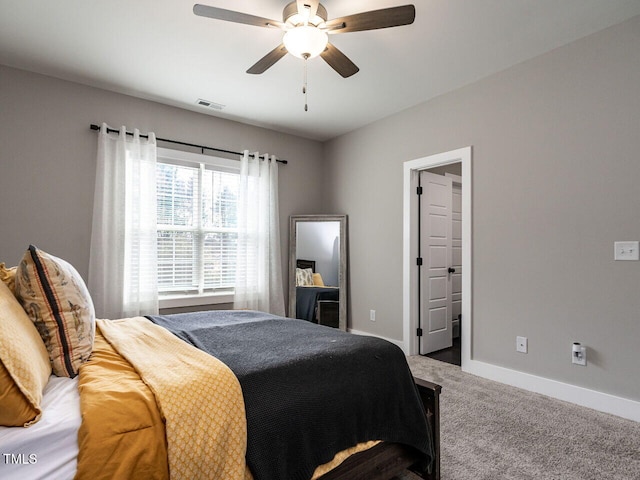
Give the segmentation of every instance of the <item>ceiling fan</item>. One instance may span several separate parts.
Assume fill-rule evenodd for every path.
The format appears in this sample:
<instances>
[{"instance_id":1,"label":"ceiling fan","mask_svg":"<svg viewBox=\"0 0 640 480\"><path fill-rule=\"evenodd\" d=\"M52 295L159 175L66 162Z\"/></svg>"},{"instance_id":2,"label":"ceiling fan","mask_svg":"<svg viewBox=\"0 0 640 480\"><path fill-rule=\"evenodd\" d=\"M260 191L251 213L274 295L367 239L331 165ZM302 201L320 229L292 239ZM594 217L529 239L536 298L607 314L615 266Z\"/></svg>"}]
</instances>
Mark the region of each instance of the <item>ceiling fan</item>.
<instances>
[{"instance_id":1,"label":"ceiling fan","mask_svg":"<svg viewBox=\"0 0 640 480\"><path fill-rule=\"evenodd\" d=\"M406 5L370 11L329 20L325 7L316 0L299 0L288 3L284 8L282 22L248 14L200 4L193 5L194 15L232 22L263 27L279 28L285 32L282 43L266 55L247 70L248 74L262 74L288 53L305 60L319 56L345 79L360 71L358 67L336 47L328 42L328 35L386 28L412 24L415 18L415 5Z\"/></svg>"}]
</instances>

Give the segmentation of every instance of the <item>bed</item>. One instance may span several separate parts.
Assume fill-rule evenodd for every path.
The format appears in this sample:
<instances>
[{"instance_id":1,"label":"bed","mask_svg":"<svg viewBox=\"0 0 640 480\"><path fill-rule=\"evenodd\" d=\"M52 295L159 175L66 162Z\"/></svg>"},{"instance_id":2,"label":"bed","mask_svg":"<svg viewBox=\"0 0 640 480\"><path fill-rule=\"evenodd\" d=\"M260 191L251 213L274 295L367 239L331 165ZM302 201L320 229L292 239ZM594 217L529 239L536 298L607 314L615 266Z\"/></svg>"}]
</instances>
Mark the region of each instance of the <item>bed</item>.
<instances>
[{"instance_id":1,"label":"bed","mask_svg":"<svg viewBox=\"0 0 640 480\"><path fill-rule=\"evenodd\" d=\"M338 314L338 309L340 289L338 287L324 286L322 278L316 271L315 260L296 259L296 318L301 319L320 324L337 328L339 323Z\"/></svg>"},{"instance_id":2,"label":"bed","mask_svg":"<svg viewBox=\"0 0 640 480\"><path fill-rule=\"evenodd\" d=\"M93 332L86 325L67 339L71 343L81 341L88 334L93 333L90 357L50 362L60 368L77 368L76 374L61 376L43 366L29 381L17 382L13 362L30 357L22 367L43 364L35 360L56 350L55 346L39 344L36 336L46 331L46 325L30 326L22 320L35 310L30 302L19 304L12 295L25 295L25 286L11 289L0 281L0 366L10 372L0 382L15 381L18 391L35 382L35 390L21 393L33 404L27 426L0 426L0 478L166 478L170 478L307 479L387 479L410 467L423 478L439 479L439 385L413 379L400 349L384 340L350 334L322 326L253 311L228 311L93 321ZM78 327L82 307L74 304L66 328ZM78 284L66 277L48 299L63 297L57 289ZM5 394L0 395L0 418L6 423ZM24 331L15 331L18 323ZM60 273L60 268L46 271Z\"/></svg>"}]
</instances>

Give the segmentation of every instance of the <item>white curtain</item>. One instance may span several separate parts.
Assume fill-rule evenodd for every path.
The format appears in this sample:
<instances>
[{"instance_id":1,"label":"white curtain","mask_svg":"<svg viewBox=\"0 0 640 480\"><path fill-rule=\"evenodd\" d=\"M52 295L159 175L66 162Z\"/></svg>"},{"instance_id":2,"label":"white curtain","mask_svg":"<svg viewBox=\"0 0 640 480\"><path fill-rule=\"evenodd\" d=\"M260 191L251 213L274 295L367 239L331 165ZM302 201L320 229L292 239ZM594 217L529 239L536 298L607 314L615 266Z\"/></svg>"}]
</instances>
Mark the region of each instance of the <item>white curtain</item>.
<instances>
[{"instance_id":1,"label":"white curtain","mask_svg":"<svg viewBox=\"0 0 640 480\"><path fill-rule=\"evenodd\" d=\"M154 133L148 133L148 139L141 138L138 129L134 130L134 137L127 137L125 126L121 127L119 135L107 133L107 124L102 124L98 137L98 148L88 285L98 317L112 319L158 313L157 261L156 256L156 142Z\"/></svg>"},{"instance_id":2,"label":"white curtain","mask_svg":"<svg viewBox=\"0 0 640 480\"><path fill-rule=\"evenodd\" d=\"M238 202L238 246L235 291L235 308L257 310L285 316L281 262L278 203L278 165L275 157L265 154L261 157L257 152L251 155L245 150L241 160L240 179L240 190Z\"/></svg>"}]
</instances>

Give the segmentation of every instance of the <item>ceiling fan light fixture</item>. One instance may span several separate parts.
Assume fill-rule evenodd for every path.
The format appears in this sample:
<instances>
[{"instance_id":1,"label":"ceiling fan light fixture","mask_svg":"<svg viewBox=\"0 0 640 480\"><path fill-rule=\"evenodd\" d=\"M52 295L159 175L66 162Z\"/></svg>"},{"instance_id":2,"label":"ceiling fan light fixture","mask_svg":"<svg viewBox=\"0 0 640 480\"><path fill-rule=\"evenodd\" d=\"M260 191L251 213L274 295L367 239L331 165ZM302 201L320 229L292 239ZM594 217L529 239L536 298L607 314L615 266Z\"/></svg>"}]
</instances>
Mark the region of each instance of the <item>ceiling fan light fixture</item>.
<instances>
[{"instance_id":1,"label":"ceiling fan light fixture","mask_svg":"<svg viewBox=\"0 0 640 480\"><path fill-rule=\"evenodd\" d=\"M283 38L283 42L288 52L299 58L313 58L318 56L326 49L328 41L328 35L323 31L313 26L307 26L301 25L287 31Z\"/></svg>"},{"instance_id":2,"label":"ceiling fan light fixture","mask_svg":"<svg viewBox=\"0 0 640 480\"><path fill-rule=\"evenodd\" d=\"M193 11L195 15L236 23L271 28L276 27L285 31L282 43L272 50L247 70L247 74L262 74L288 53L305 60L305 70L307 59L319 56L332 68L345 79L360 71L358 67L343 53L331 43L329 43L327 33L336 34L382 29L412 24L415 20L416 10L414 5L410 4L373 10L328 20L326 8L317 0L295 0L288 3L284 8L282 22L240 12L199 4L194 4Z\"/></svg>"}]
</instances>

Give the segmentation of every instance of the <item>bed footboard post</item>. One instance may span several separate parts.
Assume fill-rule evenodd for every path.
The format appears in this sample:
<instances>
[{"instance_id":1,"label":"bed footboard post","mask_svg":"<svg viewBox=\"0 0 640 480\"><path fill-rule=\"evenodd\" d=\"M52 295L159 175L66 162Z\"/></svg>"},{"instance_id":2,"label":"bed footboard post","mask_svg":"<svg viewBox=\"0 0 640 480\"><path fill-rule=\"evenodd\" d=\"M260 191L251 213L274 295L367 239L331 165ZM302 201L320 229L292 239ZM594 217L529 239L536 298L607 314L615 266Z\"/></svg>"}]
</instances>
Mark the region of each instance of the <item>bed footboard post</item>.
<instances>
[{"instance_id":1,"label":"bed footboard post","mask_svg":"<svg viewBox=\"0 0 640 480\"><path fill-rule=\"evenodd\" d=\"M428 419L433 441L435 457L433 463L432 468L430 473L426 472L421 472L423 478L430 480L440 480L440 423L439 396L441 392L441 386L437 384L421 379L413 377L418 390L419 394Z\"/></svg>"}]
</instances>

